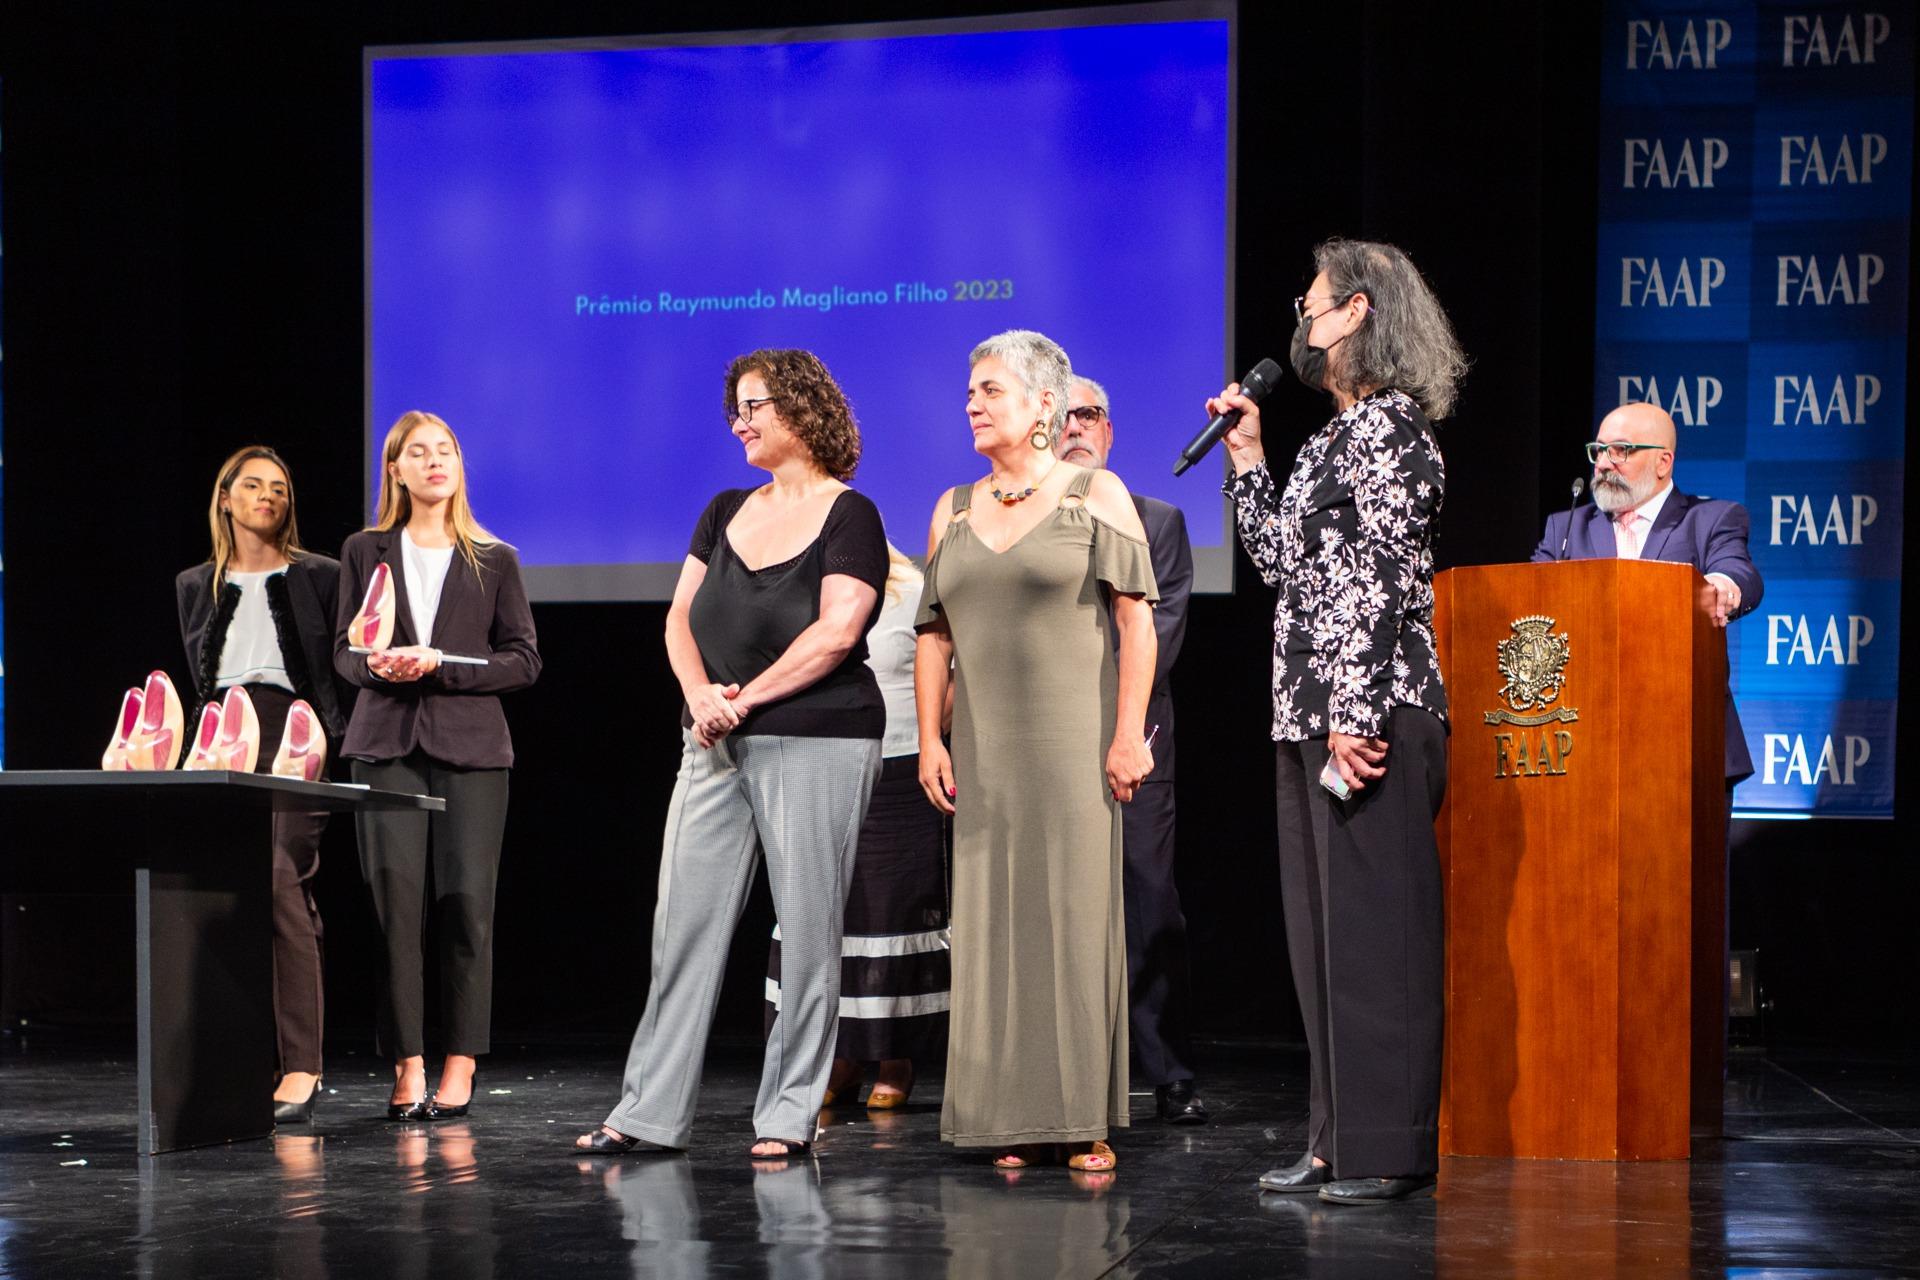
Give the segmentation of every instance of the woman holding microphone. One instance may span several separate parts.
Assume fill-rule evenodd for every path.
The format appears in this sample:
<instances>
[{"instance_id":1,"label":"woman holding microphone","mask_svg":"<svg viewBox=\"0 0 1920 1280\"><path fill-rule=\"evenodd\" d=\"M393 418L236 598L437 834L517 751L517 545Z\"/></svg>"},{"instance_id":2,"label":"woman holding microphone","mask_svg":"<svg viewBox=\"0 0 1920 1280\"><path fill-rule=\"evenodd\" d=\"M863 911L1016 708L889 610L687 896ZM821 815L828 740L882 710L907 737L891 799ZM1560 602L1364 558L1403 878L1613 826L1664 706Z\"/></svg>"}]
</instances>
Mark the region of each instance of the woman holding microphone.
<instances>
[{"instance_id":1,"label":"woman holding microphone","mask_svg":"<svg viewBox=\"0 0 1920 1280\"><path fill-rule=\"evenodd\" d=\"M1210 414L1239 409L1242 417L1226 437L1234 474L1226 484L1243 546L1269 586L1278 586L1272 686L1281 881L1288 948L1311 1060L1308 1150L1296 1164L1261 1176L1263 1190L1317 1193L1330 1203L1378 1203L1431 1192L1436 1172L1443 1001L1442 887L1433 824L1446 787L1446 703L1432 629L1433 534L1444 487L1444 466L1431 423L1450 412L1466 364L1444 312L1408 256L1391 245L1332 239L1315 250L1317 274L1297 304L1291 363L1304 385L1330 394L1336 414L1301 447L1283 488L1267 466L1259 407L1234 385L1206 403Z\"/></svg>"}]
</instances>

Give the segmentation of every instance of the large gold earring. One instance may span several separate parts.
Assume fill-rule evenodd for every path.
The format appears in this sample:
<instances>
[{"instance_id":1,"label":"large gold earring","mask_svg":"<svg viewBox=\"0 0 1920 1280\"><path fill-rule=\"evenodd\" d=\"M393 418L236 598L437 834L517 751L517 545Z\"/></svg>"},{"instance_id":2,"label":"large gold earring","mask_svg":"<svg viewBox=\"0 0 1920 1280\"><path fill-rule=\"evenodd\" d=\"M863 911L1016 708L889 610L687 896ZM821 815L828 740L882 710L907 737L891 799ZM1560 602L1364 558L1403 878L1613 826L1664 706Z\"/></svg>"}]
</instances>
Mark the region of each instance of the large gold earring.
<instances>
[{"instance_id":1,"label":"large gold earring","mask_svg":"<svg viewBox=\"0 0 1920 1280\"><path fill-rule=\"evenodd\" d=\"M1051 445L1051 433L1042 425L1037 424L1030 437L1030 445L1037 451L1048 450Z\"/></svg>"}]
</instances>

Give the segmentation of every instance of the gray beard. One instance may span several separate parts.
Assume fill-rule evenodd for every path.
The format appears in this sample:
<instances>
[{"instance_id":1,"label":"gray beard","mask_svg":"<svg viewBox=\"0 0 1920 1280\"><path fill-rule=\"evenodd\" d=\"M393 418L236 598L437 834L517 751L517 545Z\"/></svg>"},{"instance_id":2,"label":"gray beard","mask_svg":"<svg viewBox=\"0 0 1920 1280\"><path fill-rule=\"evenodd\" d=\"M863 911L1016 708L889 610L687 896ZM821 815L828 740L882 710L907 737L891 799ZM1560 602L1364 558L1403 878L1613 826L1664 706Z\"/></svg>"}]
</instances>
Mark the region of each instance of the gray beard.
<instances>
[{"instance_id":1,"label":"gray beard","mask_svg":"<svg viewBox=\"0 0 1920 1280\"><path fill-rule=\"evenodd\" d=\"M1658 480L1651 480L1636 488L1614 473L1606 476L1596 473L1591 486L1595 505L1601 510L1611 515L1640 505L1654 494Z\"/></svg>"}]
</instances>

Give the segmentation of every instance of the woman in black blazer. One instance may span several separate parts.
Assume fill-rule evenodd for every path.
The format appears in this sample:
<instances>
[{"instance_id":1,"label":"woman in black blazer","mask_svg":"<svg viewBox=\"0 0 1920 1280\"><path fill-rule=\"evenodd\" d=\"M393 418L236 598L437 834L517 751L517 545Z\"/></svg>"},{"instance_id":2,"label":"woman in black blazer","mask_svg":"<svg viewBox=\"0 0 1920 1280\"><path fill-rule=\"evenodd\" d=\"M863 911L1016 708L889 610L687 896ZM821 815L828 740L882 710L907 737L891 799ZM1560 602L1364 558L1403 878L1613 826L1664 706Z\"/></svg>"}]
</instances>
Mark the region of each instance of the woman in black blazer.
<instances>
[{"instance_id":1,"label":"woman in black blazer","mask_svg":"<svg viewBox=\"0 0 1920 1280\"><path fill-rule=\"evenodd\" d=\"M232 453L217 473L208 515L212 539L211 559L179 574L175 586L182 639L193 680L194 703L188 725L197 725L202 708L232 687L244 687L259 719L262 734L257 771L269 772L294 698L304 699L316 714L330 746L338 746L345 728L343 700L331 665L339 563L300 547L290 469L273 449L252 445ZM277 1122L310 1121L318 1091L323 1020L322 923L312 890L326 813L275 813L273 821L272 915L276 1028L280 1075L275 1095Z\"/></svg>"},{"instance_id":2,"label":"woman in black blazer","mask_svg":"<svg viewBox=\"0 0 1920 1280\"><path fill-rule=\"evenodd\" d=\"M489 1050L493 911L513 752L498 694L531 686L541 670L535 630L515 550L478 525L467 501L461 448L445 421L415 410L397 420L386 438L379 512L373 526L346 539L333 656L335 670L359 688L343 747L355 781L381 789L445 797L445 813L363 813L357 820L362 868L385 939L379 1010L379 1043L396 1061L388 1117L400 1120L443 1119L468 1113L476 1058ZM429 1097L425 1088L422 927L430 862L433 874L432 925L438 936L445 1058L437 1087ZM392 646L374 654L352 653L347 634L377 565L386 564L394 589ZM442 652L486 659L484 666L442 662Z\"/></svg>"}]
</instances>

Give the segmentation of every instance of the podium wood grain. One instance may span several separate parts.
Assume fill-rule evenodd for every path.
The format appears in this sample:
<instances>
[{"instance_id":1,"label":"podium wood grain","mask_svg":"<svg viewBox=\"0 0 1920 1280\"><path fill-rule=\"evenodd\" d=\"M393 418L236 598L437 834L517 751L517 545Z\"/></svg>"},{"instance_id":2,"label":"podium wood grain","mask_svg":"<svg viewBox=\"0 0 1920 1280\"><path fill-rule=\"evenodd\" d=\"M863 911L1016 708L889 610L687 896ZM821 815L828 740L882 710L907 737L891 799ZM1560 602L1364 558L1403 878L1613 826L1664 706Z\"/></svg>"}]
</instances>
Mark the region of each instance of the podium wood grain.
<instances>
[{"instance_id":1,"label":"podium wood grain","mask_svg":"<svg viewBox=\"0 0 1920 1280\"><path fill-rule=\"evenodd\" d=\"M1689 565L1590 560L1454 569L1436 577L1438 643L1453 712L1448 797L1438 824L1447 911L1447 1039L1440 1142L1445 1154L1623 1160L1686 1158L1692 1132L1718 1133L1724 1052L1725 911L1724 638L1705 613L1705 583ZM1484 713L1502 708L1498 645L1529 615L1545 615L1571 642L1558 706L1578 710L1578 721L1528 730L1485 723ZM1495 733L1550 733L1557 727L1573 735L1560 773L1496 777Z\"/></svg>"}]
</instances>

